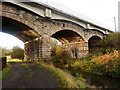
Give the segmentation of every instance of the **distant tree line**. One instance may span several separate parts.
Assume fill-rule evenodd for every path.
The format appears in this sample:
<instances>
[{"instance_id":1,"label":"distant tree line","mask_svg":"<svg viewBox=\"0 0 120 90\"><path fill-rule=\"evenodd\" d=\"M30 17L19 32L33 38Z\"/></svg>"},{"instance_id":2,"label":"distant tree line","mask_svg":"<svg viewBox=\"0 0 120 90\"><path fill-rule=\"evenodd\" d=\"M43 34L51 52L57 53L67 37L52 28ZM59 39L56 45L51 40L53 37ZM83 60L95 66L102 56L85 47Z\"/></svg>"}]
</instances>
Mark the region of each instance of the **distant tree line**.
<instances>
[{"instance_id":1,"label":"distant tree line","mask_svg":"<svg viewBox=\"0 0 120 90\"><path fill-rule=\"evenodd\" d=\"M14 59L15 58L20 59L24 59L24 50L18 46L14 46L12 49L8 49L4 47L0 47L0 51L2 52L0 56L6 56L10 55L12 59L13 58Z\"/></svg>"}]
</instances>

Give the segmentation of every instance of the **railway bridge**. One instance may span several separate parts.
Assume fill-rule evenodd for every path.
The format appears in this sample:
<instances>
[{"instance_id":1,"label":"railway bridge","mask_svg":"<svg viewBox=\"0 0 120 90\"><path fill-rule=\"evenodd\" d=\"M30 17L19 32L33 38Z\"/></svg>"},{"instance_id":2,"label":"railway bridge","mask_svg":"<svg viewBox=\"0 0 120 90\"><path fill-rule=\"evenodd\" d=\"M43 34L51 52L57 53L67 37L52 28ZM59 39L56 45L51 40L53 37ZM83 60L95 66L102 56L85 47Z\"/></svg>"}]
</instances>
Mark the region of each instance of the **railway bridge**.
<instances>
[{"instance_id":1,"label":"railway bridge","mask_svg":"<svg viewBox=\"0 0 120 90\"><path fill-rule=\"evenodd\" d=\"M62 44L63 48L66 53L69 53L70 58L80 58L84 56L90 52L91 50L94 51L95 46L94 48L95 43L101 39L106 35L111 32L107 27L89 18L75 12L67 9L60 5L56 3L45 0L37 1L39 0L27 0L30 2L17 2L14 0L4 0L0 6L0 22L2 19L2 32L8 33L13 35L18 38L24 42L25 47L24 52L25 50L25 59L27 60L31 60L38 61L50 58L50 49L51 51L50 43L51 37L56 39L60 41Z\"/></svg>"}]
</instances>

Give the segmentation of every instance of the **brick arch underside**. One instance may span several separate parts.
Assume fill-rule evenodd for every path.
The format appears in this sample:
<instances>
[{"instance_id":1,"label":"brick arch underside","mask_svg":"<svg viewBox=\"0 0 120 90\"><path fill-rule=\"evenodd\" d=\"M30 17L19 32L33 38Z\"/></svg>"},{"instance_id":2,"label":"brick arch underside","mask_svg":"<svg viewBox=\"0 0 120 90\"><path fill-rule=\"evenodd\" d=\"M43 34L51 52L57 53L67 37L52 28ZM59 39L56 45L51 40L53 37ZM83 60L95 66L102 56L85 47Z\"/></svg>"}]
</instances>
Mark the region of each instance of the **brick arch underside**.
<instances>
[{"instance_id":1,"label":"brick arch underside","mask_svg":"<svg viewBox=\"0 0 120 90\"><path fill-rule=\"evenodd\" d=\"M2 22L2 32L4 32L12 35L18 38L24 42L32 40L36 38L40 37L40 34L39 34L34 30L28 26L20 22L7 17L0 16L0 18Z\"/></svg>"},{"instance_id":2,"label":"brick arch underside","mask_svg":"<svg viewBox=\"0 0 120 90\"><path fill-rule=\"evenodd\" d=\"M63 44L72 43L77 42L81 42L85 40L76 32L71 30L61 30L57 32L52 35L51 37L55 38L61 42Z\"/></svg>"}]
</instances>

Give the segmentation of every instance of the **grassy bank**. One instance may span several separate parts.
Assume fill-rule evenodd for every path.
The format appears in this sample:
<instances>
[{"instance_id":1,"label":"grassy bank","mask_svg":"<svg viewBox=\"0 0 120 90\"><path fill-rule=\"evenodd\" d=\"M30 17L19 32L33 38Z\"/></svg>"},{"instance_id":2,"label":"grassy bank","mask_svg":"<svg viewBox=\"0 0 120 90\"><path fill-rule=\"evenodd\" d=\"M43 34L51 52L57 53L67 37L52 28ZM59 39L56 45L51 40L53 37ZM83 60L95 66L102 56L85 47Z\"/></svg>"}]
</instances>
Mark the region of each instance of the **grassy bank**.
<instances>
[{"instance_id":1,"label":"grassy bank","mask_svg":"<svg viewBox=\"0 0 120 90\"><path fill-rule=\"evenodd\" d=\"M60 86L58 87L63 88L88 88L88 85L85 84L83 80L84 79L80 79L83 77L76 77L78 78L73 77L70 73L64 71L51 65L49 65L42 63L37 63L40 67L45 68L47 70L48 70L53 73L53 75L57 78L60 83Z\"/></svg>"},{"instance_id":2,"label":"grassy bank","mask_svg":"<svg viewBox=\"0 0 120 90\"><path fill-rule=\"evenodd\" d=\"M120 78L120 53L116 50L115 49L113 53L107 53L103 55L99 56L95 56L89 57L89 56L77 61L76 61L70 65L72 68L82 69L88 72L91 72L92 73L101 75L104 74L111 76L115 78Z\"/></svg>"}]
</instances>

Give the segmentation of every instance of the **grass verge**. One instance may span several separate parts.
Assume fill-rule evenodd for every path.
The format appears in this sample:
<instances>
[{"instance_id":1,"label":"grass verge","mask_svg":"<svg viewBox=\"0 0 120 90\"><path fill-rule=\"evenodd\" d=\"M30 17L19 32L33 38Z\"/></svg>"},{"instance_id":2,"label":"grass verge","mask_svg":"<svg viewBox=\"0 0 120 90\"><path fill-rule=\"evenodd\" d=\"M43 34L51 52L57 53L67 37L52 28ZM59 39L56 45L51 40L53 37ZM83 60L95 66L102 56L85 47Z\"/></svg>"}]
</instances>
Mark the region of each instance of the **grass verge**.
<instances>
[{"instance_id":1,"label":"grass verge","mask_svg":"<svg viewBox=\"0 0 120 90\"><path fill-rule=\"evenodd\" d=\"M46 68L44 69L48 70L53 73L53 75L57 77L57 78L60 83L59 89L60 88L88 88L88 86L83 82L75 78L67 72L63 71L62 70L51 65L49 65L42 63L38 63L37 61L37 64L42 68Z\"/></svg>"}]
</instances>

